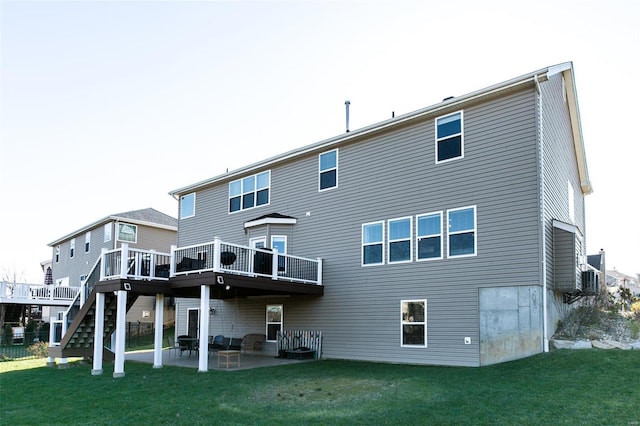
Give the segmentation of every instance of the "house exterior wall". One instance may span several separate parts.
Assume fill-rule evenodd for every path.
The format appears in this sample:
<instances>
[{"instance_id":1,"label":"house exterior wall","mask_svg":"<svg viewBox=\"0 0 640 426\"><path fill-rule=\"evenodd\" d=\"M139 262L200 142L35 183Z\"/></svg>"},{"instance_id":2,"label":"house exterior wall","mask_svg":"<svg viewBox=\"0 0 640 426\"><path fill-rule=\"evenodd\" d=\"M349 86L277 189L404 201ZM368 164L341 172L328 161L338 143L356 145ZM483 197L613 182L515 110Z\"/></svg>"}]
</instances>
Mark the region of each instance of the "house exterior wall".
<instances>
[{"instance_id":1,"label":"house exterior wall","mask_svg":"<svg viewBox=\"0 0 640 426\"><path fill-rule=\"evenodd\" d=\"M536 94L533 86L501 97L464 106L464 158L435 165L435 118L459 110L440 111L420 121L389 131L379 132L339 146L338 188L318 192L318 157L319 151L271 166L270 205L228 214L228 181L197 191L195 216L179 221L178 246L212 241L215 235L225 241L244 244L260 233L259 229L244 230L243 224L259 216L274 212L295 217L298 223L288 226L288 252L299 256L323 258L324 297L316 298L294 297L283 299L285 329L311 329L323 331L323 357L413 363L477 366L481 363L479 293L524 287L530 293L541 285L538 127ZM447 210L475 205L477 216L477 256L448 258L446 228L443 236L444 259L425 261L415 261L415 215L442 211L445 224ZM413 230L413 262L362 267L361 262L362 223L385 221L401 217L411 217ZM427 344L425 348L401 347L401 300L427 299ZM240 337L241 331L256 332L256 328L264 328L264 312L271 299L220 302L224 309L216 310L214 325L227 309L254 318L256 322L234 328L234 337ZM529 355L533 349L527 348L519 356ZM471 344L464 344L465 337L471 337ZM543 347L536 336L538 351ZM538 316L539 306L531 306Z\"/></svg>"},{"instance_id":2,"label":"house exterior wall","mask_svg":"<svg viewBox=\"0 0 640 426\"><path fill-rule=\"evenodd\" d=\"M576 226L578 232L574 244L576 252L573 258L576 275L574 279L579 280L579 257L585 255L586 242L582 236L586 235L585 231L585 201L581 188L567 101L562 74L554 74L541 85L541 101L542 131L543 191L545 246L546 279L548 291L547 303L549 336L555 331L562 312L567 311L556 305L562 300L554 290L561 290L567 278L554 269L558 261L562 261L562 246L554 246L554 238L553 219ZM573 189L573 219L570 215L569 198L569 183ZM570 261L564 258L564 262Z\"/></svg>"}]
</instances>

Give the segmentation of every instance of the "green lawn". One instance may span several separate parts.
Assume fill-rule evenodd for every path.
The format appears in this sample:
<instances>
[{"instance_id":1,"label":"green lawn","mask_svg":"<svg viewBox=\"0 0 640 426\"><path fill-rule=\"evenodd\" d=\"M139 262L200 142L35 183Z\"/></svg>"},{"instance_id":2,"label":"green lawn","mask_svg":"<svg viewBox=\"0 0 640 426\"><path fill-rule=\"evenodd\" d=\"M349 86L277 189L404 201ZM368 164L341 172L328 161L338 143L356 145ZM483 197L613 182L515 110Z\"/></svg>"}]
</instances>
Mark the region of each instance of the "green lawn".
<instances>
[{"instance_id":1,"label":"green lawn","mask_svg":"<svg viewBox=\"0 0 640 426\"><path fill-rule=\"evenodd\" d=\"M171 367L153 370L152 365L126 362L124 378L112 379L112 364L107 364L103 376L90 376L91 365L73 362L68 369L44 368L44 360L21 361L0 363L0 424L12 425L93 424L290 424L294 425L341 424L452 424L525 425L535 424L640 425L640 351L563 350L504 364L478 368L429 367L329 360L250 370L198 372L194 369Z\"/></svg>"}]
</instances>

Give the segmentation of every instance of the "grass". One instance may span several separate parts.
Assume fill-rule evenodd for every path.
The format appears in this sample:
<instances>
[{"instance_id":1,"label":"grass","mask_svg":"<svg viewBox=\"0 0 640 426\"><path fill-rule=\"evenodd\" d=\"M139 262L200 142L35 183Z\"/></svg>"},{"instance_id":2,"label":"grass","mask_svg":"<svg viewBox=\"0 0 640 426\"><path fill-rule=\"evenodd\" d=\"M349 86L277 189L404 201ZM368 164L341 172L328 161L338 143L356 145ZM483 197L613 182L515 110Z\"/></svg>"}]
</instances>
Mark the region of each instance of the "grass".
<instances>
[{"instance_id":1,"label":"grass","mask_svg":"<svg viewBox=\"0 0 640 426\"><path fill-rule=\"evenodd\" d=\"M112 364L105 365L105 375L90 376L91 365L73 362L68 369L44 368L44 359L0 363L0 423L25 425L56 424L262 424L329 425L376 424L440 424L535 425L539 424L640 425L640 351L561 350L517 361L481 368L414 366L330 360L250 370L198 372L194 369L167 366L154 370L150 365L126 362L124 378L112 379Z\"/></svg>"}]
</instances>

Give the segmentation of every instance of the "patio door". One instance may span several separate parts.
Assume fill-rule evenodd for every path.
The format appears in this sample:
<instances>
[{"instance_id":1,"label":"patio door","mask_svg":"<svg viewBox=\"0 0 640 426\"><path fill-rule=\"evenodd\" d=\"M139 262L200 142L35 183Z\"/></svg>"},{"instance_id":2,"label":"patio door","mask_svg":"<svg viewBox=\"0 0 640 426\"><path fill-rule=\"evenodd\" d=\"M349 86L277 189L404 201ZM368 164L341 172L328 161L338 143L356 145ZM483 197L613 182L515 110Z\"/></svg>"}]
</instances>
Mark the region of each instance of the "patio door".
<instances>
[{"instance_id":1,"label":"patio door","mask_svg":"<svg viewBox=\"0 0 640 426\"><path fill-rule=\"evenodd\" d=\"M192 337L198 338L199 336L198 332L199 324L199 309L188 309L187 328L187 334Z\"/></svg>"}]
</instances>

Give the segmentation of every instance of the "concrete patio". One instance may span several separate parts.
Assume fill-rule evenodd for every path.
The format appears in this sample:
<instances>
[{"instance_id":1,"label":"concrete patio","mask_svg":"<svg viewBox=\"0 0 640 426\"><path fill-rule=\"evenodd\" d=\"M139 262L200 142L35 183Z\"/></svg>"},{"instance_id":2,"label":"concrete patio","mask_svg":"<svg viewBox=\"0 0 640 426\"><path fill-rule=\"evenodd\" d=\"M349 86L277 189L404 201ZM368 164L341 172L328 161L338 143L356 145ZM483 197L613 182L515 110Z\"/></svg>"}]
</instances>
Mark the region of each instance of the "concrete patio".
<instances>
[{"instance_id":1,"label":"concrete patio","mask_svg":"<svg viewBox=\"0 0 640 426\"><path fill-rule=\"evenodd\" d=\"M230 365L228 369L223 365L225 361L221 361L221 366L218 368L218 357L217 353L211 352L208 358L208 370L231 371L284 365L305 362L315 361L313 360L300 360L277 358L274 354L258 353L240 353L240 366ZM190 356L186 350L181 356L179 351L164 349L163 353L162 366L174 366L198 369L199 355L194 351ZM145 351L125 352L125 361L134 361L151 364L151 366L154 362L154 357L153 350L143 350Z\"/></svg>"}]
</instances>

